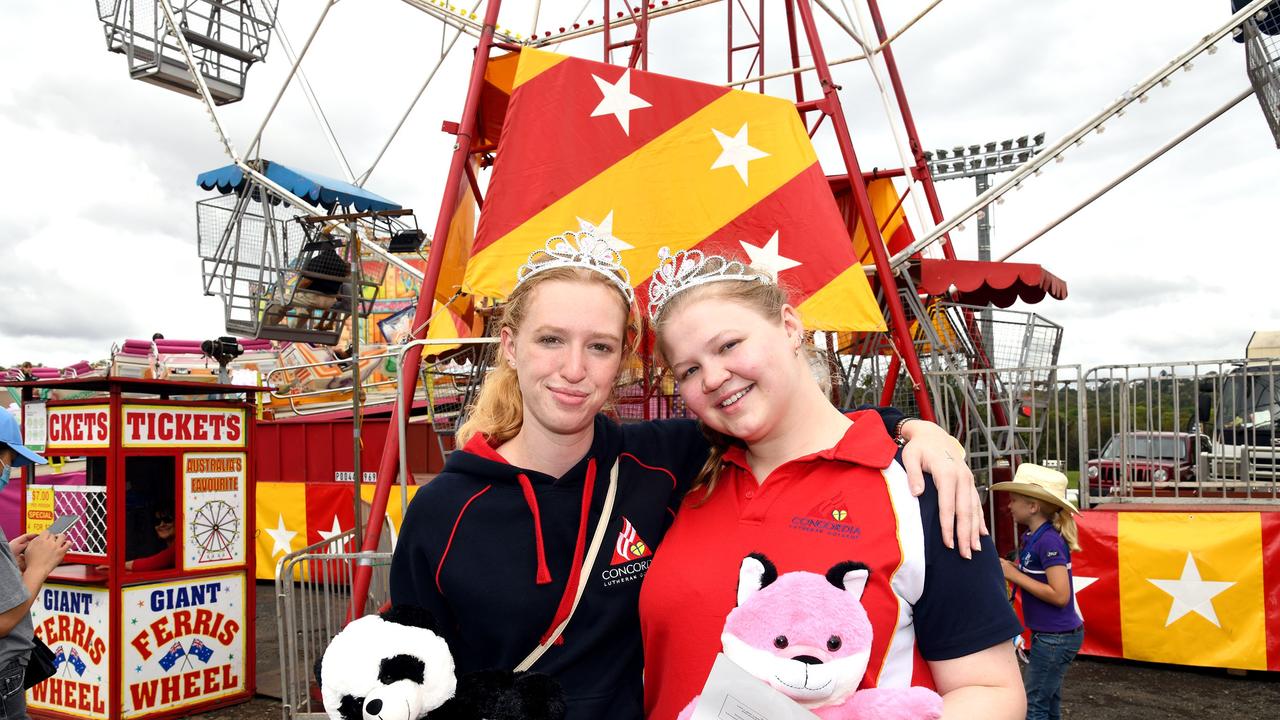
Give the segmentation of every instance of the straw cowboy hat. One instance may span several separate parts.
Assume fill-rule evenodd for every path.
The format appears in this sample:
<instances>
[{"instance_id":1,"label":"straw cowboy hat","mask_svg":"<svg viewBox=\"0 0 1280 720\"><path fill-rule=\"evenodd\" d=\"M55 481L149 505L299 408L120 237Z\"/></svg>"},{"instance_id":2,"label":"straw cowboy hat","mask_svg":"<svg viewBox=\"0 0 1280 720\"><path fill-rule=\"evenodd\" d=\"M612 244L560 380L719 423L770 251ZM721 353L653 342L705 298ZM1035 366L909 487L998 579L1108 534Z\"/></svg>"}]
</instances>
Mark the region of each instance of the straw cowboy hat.
<instances>
[{"instance_id":1,"label":"straw cowboy hat","mask_svg":"<svg viewBox=\"0 0 1280 720\"><path fill-rule=\"evenodd\" d=\"M1065 509L1074 515L1080 511L1066 498L1068 479L1064 474L1056 470L1029 463L1022 463L1018 467L1013 480L993 484L990 489L994 491L1009 491Z\"/></svg>"}]
</instances>

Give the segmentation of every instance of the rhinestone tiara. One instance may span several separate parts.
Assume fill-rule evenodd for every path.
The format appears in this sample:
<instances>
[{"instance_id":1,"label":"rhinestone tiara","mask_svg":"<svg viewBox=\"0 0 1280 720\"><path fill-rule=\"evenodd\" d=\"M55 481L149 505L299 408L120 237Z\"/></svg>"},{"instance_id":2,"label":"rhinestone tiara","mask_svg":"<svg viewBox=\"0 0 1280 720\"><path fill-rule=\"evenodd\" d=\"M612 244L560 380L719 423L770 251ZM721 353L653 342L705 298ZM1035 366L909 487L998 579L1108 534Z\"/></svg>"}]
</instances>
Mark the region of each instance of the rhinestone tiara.
<instances>
[{"instance_id":1,"label":"rhinestone tiara","mask_svg":"<svg viewBox=\"0 0 1280 720\"><path fill-rule=\"evenodd\" d=\"M767 284L774 282L767 274L750 272L748 267L738 260L731 260L719 255L706 255L698 250L681 250L672 254L667 246L659 250L659 264L652 276L649 288L648 315L651 320L655 320L665 305L678 293L696 286L719 281L743 281Z\"/></svg>"},{"instance_id":2,"label":"rhinestone tiara","mask_svg":"<svg viewBox=\"0 0 1280 720\"><path fill-rule=\"evenodd\" d=\"M606 278L622 292L629 304L635 300L628 270L623 266L620 254L604 240L588 231L566 231L547 240L545 247L530 253L527 262L518 269L516 287L535 275L554 268L575 267L597 272Z\"/></svg>"}]
</instances>

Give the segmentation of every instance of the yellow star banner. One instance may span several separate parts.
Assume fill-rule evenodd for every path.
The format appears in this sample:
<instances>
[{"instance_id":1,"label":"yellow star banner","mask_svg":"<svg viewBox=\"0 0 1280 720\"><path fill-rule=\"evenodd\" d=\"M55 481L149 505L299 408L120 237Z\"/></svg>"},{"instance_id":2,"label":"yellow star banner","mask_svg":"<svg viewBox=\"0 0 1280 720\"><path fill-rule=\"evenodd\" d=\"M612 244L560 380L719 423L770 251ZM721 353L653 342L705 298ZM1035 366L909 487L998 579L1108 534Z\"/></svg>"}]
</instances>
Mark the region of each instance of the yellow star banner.
<instances>
[{"instance_id":1,"label":"yellow star banner","mask_svg":"<svg viewBox=\"0 0 1280 720\"><path fill-rule=\"evenodd\" d=\"M356 552L358 543L341 540L343 533L352 529L354 523L353 484L339 482L261 482L256 484L256 510L257 536L256 541L257 579L275 579L278 564L288 554L322 542L319 552ZM394 488L388 500L387 512L394 529L398 533L403 512L399 488ZM361 498L367 504L372 502L374 488L368 484L361 484ZM295 578L301 578L305 565L295 566ZM408 495L411 500L418 487L410 485ZM382 544L387 545L391 539L385 538Z\"/></svg>"},{"instance_id":2,"label":"yellow star banner","mask_svg":"<svg viewBox=\"0 0 1280 720\"><path fill-rule=\"evenodd\" d=\"M659 248L691 249L731 256L773 273L788 287L809 328L828 330L884 330L884 322L804 126L791 101L524 48L512 74L509 57L498 63L487 88L491 96L508 97L493 172L462 286L470 293L501 298L512 290L518 268L551 237L564 231L593 230L621 253L643 305ZM500 102L482 103L488 118L496 117Z\"/></svg>"},{"instance_id":3,"label":"yellow star banner","mask_svg":"<svg viewBox=\"0 0 1280 720\"><path fill-rule=\"evenodd\" d=\"M1204 666L1267 669L1261 528L1258 513L1221 513L1122 513L1119 518L1119 566L1123 640L1126 658L1167 662L1164 658L1179 657L1183 663Z\"/></svg>"},{"instance_id":4,"label":"yellow star banner","mask_svg":"<svg viewBox=\"0 0 1280 720\"><path fill-rule=\"evenodd\" d=\"M1165 663L1256 670L1280 671L1280 512L1190 508L1164 512L1093 510L1083 513L1079 523L1082 552L1072 554L1076 604L1084 620L1086 638L1082 653Z\"/></svg>"}]
</instances>

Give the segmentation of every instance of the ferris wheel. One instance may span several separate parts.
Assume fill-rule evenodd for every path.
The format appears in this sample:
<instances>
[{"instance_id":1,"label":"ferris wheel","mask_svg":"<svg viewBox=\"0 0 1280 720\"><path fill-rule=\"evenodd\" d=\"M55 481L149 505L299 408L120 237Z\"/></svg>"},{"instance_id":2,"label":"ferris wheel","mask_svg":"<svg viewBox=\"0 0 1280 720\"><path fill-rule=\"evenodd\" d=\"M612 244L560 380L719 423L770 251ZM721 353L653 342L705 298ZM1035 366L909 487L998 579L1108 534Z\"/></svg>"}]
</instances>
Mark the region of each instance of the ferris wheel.
<instances>
[{"instance_id":1,"label":"ferris wheel","mask_svg":"<svg viewBox=\"0 0 1280 720\"><path fill-rule=\"evenodd\" d=\"M240 514L235 507L223 500L210 500L201 505L191 516L189 522L189 536L192 542L199 551L198 562L226 559L234 556L235 544L241 533L241 521Z\"/></svg>"}]
</instances>

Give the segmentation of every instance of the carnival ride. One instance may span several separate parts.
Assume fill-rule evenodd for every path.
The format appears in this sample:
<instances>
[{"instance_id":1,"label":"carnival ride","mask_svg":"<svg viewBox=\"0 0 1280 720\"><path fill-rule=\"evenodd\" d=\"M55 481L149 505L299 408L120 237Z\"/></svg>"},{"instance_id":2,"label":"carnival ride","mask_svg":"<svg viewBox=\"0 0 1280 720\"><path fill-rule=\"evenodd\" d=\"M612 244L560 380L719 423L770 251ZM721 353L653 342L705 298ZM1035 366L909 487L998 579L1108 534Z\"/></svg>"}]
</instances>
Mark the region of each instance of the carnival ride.
<instances>
[{"instance_id":1,"label":"carnival ride","mask_svg":"<svg viewBox=\"0 0 1280 720\"><path fill-rule=\"evenodd\" d=\"M858 256L865 265L886 328L815 327L815 340L828 349L839 403L892 402L941 423L963 439L981 483L1001 478L1021 461L1055 462L1070 473L1084 472L1088 450L1130 432L1184 431L1185 414L1200 407L1187 393L1210 372L1177 364L1088 370L1057 363L1063 329L1038 314L1006 307L1066 296L1066 284L1041 266L1008 259L1252 94L1257 97L1280 146L1280 71L1275 36L1280 7L1267 0L1233 0L1235 13L1056 140L988 148L994 161L975 149L947 154L924 152L892 45L941 3L935 0L891 33L877 3L790 0L775 4L758 2L694 0L586 3L570 23L545 22L535 2L527 36L499 23L501 0L461 7L437 0L403 0L452 31L436 69L464 34L477 43L459 119L445 127L456 139L433 232L423 235L389 202L363 188L414 107L405 112L367 171L357 175L336 151L345 181L292 170L261 158L262 132L290 83L302 84L332 148L337 143L300 67L334 2L327 1L301 52L295 54L280 30L275 1L98 2L109 49L128 56L130 76L201 99L231 165L201 176L200 185L226 194L200 203L200 255L205 264L205 292L222 297L228 332L246 337L332 344L350 324L356 362L340 358L297 364L316 376L351 367L353 416L359 418L363 384L359 338L369 334L378 279L389 265L417 282L417 301L402 308L405 332L396 342L477 334L485 303L468 304L461 275L478 233L468 215L480 207L481 226L501 198L483 170L500 169L519 58L561 46L620 65L623 78L640 78L655 50L650 31L665 17L718 5L722 10L727 88L763 94L767 82L788 79L805 134L838 150L841 171L825 178ZM960 260L949 233L984 215L1093 133L1098 133L1232 35L1245 44L1249 87L992 263ZM423 370L423 344L409 341L396 356L395 418L405 424L415 403L424 404L439 438L447 437L488 364L482 343L463 345L449 373L439 365ZM856 62L866 67L890 125L900 168L866 170L861 166L832 66ZM245 154L238 151L219 119L218 106L242 98L249 68L264 57L274 32L293 64ZM1247 472L1230 482L1208 472L1160 497L1245 501L1254 510L1278 499L1276 482ZM681 414L671 381L643 358L622 395L621 414L654 417ZM934 184L937 177L990 161L1006 173L959 213L944 215ZM362 548L377 550L392 482L402 479L400 433L386 432ZM1175 662L1280 670L1280 643L1269 640L1261 661L1221 655L1190 660L1122 647L1119 620L1114 633L1101 632L1094 652ZM347 305L316 298L303 281L347 282ZM351 275L306 269L324 248L334 248L346 261ZM628 241L638 232L602 212L581 222ZM356 567L351 593L353 613L364 609L371 573ZM766 64L766 32L783 34L788 52ZM424 239L431 244L426 266L399 258L396 247L418 251ZM1111 558L1124 521L1108 516ZM1266 592L1266 615L1280 612L1274 589ZM607 108L629 134L622 106ZM997 522L994 532L1007 544L1010 527ZM848 47L850 54L829 58L826 47ZM1143 481L1121 472L1120 488ZM622 81L595 78L617 92ZM1139 493L1119 494L1112 501L1136 500ZM1226 430L1231 422L1200 418ZM629 90L614 101L636 102ZM436 74L432 68L418 98Z\"/></svg>"}]
</instances>

